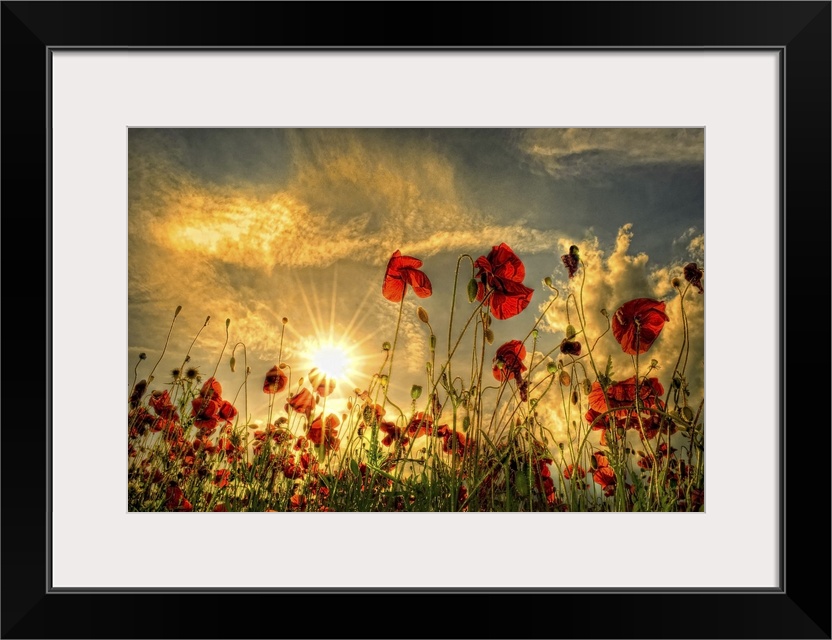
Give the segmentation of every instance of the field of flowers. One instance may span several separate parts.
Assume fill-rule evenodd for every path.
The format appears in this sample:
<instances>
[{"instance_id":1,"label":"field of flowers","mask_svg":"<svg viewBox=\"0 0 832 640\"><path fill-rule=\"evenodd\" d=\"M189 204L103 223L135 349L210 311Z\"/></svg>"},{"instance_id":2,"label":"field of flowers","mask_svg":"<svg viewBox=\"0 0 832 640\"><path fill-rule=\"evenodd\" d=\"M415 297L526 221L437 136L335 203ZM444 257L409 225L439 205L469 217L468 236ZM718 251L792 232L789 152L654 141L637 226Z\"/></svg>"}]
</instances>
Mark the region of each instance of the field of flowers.
<instances>
[{"instance_id":1,"label":"field of flowers","mask_svg":"<svg viewBox=\"0 0 832 640\"><path fill-rule=\"evenodd\" d=\"M586 267L576 245L561 257L571 292L562 298L549 276L542 282L552 292L549 303L522 334L495 346L493 324L525 313L532 299L522 260L504 243L475 259L465 254L457 262L446 349L437 350L437 334L424 307L416 312L429 338L423 379L411 381L410 406L399 407L389 396L406 295L428 298L434 290L421 260L394 251L383 274L381 294L399 308L393 341L383 342L377 370L365 372L365 388L341 389L342 381L317 367L299 374L283 357L284 317L278 359L269 371L251 371L238 344L226 359L227 342L207 377L186 352L180 365L161 380L154 366L146 376L147 354L140 354L128 396L128 503L130 511L300 511L444 511L704 511L704 442L703 401L691 406L686 373L690 348L684 300L690 290L703 293L703 271L693 262L671 283L676 296L666 301L643 297L628 300L612 313L601 309L607 330L590 336L583 300ZM657 362L649 353L668 319L667 306L676 304L685 327L676 362ZM539 351L540 326L552 304L564 304L569 321L555 349ZM267 393L269 413L253 424L237 410L240 394ZM609 332L632 364L626 371L613 371L611 354L599 353L598 341ZM216 377L220 366L244 372L243 388L229 394ZM555 401L568 438L556 438L551 415L537 410L542 401ZM467 296L471 312L463 319L453 318L457 296ZM347 396L346 411L327 410L327 401L337 393ZM670 382L665 389L655 372L661 368ZM176 309L167 334L169 339L182 307Z\"/></svg>"}]
</instances>

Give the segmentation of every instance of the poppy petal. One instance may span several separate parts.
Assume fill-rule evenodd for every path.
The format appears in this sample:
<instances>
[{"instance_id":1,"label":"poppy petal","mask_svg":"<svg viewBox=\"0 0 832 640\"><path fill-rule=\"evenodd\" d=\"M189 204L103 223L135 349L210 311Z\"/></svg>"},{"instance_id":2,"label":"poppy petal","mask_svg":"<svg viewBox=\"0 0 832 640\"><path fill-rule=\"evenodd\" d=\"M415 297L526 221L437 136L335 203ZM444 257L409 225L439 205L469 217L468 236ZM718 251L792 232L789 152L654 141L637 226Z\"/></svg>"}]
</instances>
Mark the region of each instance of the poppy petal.
<instances>
[{"instance_id":1,"label":"poppy petal","mask_svg":"<svg viewBox=\"0 0 832 640\"><path fill-rule=\"evenodd\" d=\"M432 286L430 281L426 275L421 271L408 269L405 273L407 277L407 281L412 287L414 292L418 297L423 298L429 297L432 293Z\"/></svg>"}]
</instances>

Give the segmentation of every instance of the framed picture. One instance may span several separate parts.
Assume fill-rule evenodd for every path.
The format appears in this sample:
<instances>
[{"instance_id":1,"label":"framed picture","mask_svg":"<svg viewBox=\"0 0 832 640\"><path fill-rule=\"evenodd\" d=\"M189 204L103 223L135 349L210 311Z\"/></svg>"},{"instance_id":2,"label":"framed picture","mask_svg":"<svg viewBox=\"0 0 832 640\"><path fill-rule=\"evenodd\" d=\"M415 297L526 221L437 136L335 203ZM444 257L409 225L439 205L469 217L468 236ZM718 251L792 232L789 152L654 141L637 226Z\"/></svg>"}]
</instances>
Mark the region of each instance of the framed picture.
<instances>
[{"instance_id":1,"label":"framed picture","mask_svg":"<svg viewBox=\"0 0 832 640\"><path fill-rule=\"evenodd\" d=\"M3 14L6 238L30 238L5 283L6 298L25 318L5 340L7 426L3 434L3 637L252 637L282 620L258 607L327 608L314 633L332 637L405 635L388 594L443 606L451 596L472 635L610 637L830 637L828 519L817 514L829 477L812 452L829 450L828 429L801 430L787 404L786 377L803 382L791 398L810 396L829 317L796 302L797 276L827 268L829 227L830 3L556 3L464 5L465 23L445 14L453 3L409 5L413 31L394 42L368 26L380 6L354 3L4 3ZM146 612L148 607L178 607L173 629ZM504 613L521 600L533 629L465 595ZM574 613L589 604L605 611L598 624ZM47 215L9 215L23 201ZM363 621L353 607L360 602L379 614Z\"/></svg>"}]
</instances>

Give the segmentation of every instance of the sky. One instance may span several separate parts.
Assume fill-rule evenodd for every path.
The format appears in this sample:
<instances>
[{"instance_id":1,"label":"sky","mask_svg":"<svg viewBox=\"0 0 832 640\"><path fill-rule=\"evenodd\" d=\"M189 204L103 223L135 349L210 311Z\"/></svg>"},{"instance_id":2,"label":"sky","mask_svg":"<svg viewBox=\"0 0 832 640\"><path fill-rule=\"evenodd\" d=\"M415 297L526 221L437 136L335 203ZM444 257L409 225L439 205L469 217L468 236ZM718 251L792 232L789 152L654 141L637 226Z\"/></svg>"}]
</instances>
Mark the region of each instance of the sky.
<instances>
[{"instance_id":1,"label":"sky","mask_svg":"<svg viewBox=\"0 0 832 640\"><path fill-rule=\"evenodd\" d=\"M135 374L144 379L156 365L152 388L162 388L190 348L190 362L205 379L215 372L229 398L256 422L266 419L269 396L262 392L263 376L279 360L290 365L295 381L317 363L313 352L333 343L347 351L346 373L332 397L333 406L367 384L384 359L383 342L394 342L399 306L380 294L387 263L394 251L420 259L434 291L427 299L405 294L390 391L391 399L407 405L411 384L424 384L429 332L417 315L419 305L426 310L437 337L437 352L447 351L449 314L458 257L467 253L474 261L501 243L507 243L526 266L525 285L535 290L528 308L514 318L493 321L494 343L485 349L488 367L498 346L511 339L524 339L547 307L539 326L538 351L549 351L562 341L567 323L564 301L582 282L589 336L602 334L607 322L600 309L613 313L623 302L643 296L666 301L669 321L645 358L657 360L659 377L666 387L681 345L682 327L678 295L670 283L691 260L704 269L704 133L703 129L129 129L128 256L128 393ZM687 374L694 400L704 394L704 296L692 290L685 298L691 341ZM617 380L632 376L632 360L607 333L594 347L602 362L612 356ZM472 310L465 292L471 273L470 261L462 263L454 322L456 333ZM573 244L579 247L586 267L570 281L560 258ZM246 405L242 403L245 362L251 368ZM176 307L182 306L164 347ZM558 293L543 284L548 276ZM235 347L236 368L228 362Z\"/></svg>"}]
</instances>

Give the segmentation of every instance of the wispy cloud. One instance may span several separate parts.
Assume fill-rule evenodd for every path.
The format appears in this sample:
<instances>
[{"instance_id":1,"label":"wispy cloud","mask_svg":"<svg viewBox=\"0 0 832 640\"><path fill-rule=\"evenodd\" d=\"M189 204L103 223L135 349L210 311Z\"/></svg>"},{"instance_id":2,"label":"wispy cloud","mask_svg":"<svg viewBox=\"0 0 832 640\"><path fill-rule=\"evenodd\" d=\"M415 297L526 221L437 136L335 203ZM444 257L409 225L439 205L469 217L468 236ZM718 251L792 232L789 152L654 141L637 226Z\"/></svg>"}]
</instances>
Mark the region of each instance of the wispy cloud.
<instances>
[{"instance_id":1,"label":"wispy cloud","mask_svg":"<svg viewBox=\"0 0 832 640\"><path fill-rule=\"evenodd\" d=\"M556 177L569 177L584 173L597 174L606 171L634 165L657 164L700 163L704 162L704 129L650 128L601 128L583 129L536 129L524 130L517 138L517 146L532 165Z\"/></svg>"}]
</instances>

